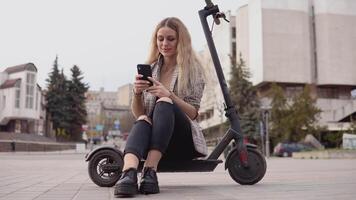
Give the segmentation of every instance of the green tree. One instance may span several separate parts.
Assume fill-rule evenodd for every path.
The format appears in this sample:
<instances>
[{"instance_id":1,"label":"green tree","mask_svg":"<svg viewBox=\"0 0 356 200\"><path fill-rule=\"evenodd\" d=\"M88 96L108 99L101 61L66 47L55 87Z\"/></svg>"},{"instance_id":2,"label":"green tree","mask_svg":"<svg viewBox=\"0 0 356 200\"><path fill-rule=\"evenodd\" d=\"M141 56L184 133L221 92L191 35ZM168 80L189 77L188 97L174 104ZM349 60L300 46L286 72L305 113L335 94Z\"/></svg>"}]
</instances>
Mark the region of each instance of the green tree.
<instances>
[{"instance_id":1,"label":"green tree","mask_svg":"<svg viewBox=\"0 0 356 200\"><path fill-rule=\"evenodd\" d=\"M74 65L71 69L71 80L67 82L67 93L66 97L68 105L67 113L68 117L69 127L68 125L67 132L71 134L71 139L77 141L81 140L81 131L82 125L86 123L87 119L87 113L85 103L86 99L85 94L89 88L87 84L83 82L83 74L81 70L80 70L78 66Z\"/></svg>"},{"instance_id":2,"label":"green tree","mask_svg":"<svg viewBox=\"0 0 356 200\"><path fill-rule=\"evenodd\" d=\"M285 135L285 134L289 132L287 124L289 124L290 113L288 104L287 103L287 99L284 94L283 89L277 85L278 84L273 83L271 88L270 95L272 100L271 103L271 113L270 122L272 125L270 129L270 140L271 138L273 144L276 144L276 142L282 140L286 140Z\"/></svg>"},{"instance_id":3,"label":"green tree","mask_svg":"<svg viewBox=\"0 0 356 200\"><path fill-rule=\"evenodd\" d=\"M321 111L320 109L315 106L316 101L310 95L310 86L305 86L303 90L300 94L297 94L292 98L288 100L285 96L282 88L274 83L273 85L272 83L271 94L272 101L271 106L271 138L274 144L279 141L283 140L284 141L296 142L304 138L308 134L317 134L324 128L317 125L318 117Z\"/></svg>"},{"instance_id":4,"label":"green tree","mask_svg":"<svg viewBox=\"0 0 356 200\"><path fill-rule=\"evenodd\" d=\"M68 126L66 119L66 107L67 109L66 102L66 78L63 73L63 69L60 74L58 67L58 57L57 55L53 65L52 72L50 72L48 80L46 78L47 86L47 91L45 96L47 104L46 109L49 116L53 124L53 129L56 133L57 139L62 140L60 139L65 138L68 136L64 130L66 130Z\"/></svg>"},{"instance_id":5,"label":"green tree","mask_svg":"<svg viewBox=\"0 0 356 200\"><path fill-rule=\"evenodd\" d=\"M242 133L251 139L254 138L255 140L259 133L259 101L257 95L257 90L253 85L251 81L249 81L251 74L245 62L240 53L240 58L238 62L231 58L231 79L229 80L230 90L230 94L233 102L236 106L241 120L240 121Z\"/></svg>"},{"instance_id":6,"label":"green tree","mask_svg":"<svg viewBox=\"0 0 356 200\"><path fill-rule=\"evenodd\" d=\"M288 139L292 141L296 141L300 140L305 137L308 133L312 133L319 129L316 123L317 123L319 115L322 110L315 106L316 100L311 97L310 92L311 94L311 89L309 85L306 85L303 90L303 92L298 95L294 96L293 103L291 107L291 118L289 119L291 124L291 130Z\"/></svg>"},{"instance_id":7,"label":"green tree","mask_svg":"<svg viewBox=\"0 0 356 200\"><path fill-rule=\"evenodd\" d=\"M356 119L355 119L356 117L353 115L351 115L350 118L350 126L348 130L348 133L352 134L356 134Z\"/></svg>"}]
</instances>

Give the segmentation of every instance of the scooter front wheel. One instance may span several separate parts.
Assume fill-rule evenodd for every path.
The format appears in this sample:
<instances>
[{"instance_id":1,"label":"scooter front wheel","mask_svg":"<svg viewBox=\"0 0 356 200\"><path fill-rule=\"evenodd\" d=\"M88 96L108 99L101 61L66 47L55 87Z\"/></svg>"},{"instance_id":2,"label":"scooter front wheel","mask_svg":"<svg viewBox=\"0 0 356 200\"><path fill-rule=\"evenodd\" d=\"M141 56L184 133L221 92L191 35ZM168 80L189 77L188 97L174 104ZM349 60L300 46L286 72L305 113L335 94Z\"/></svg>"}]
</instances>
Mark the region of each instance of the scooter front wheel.
<instances>
[{"instance_id":1,"label":"scooter front wheel","mask_svg":"<svg viewBox=\"0 0 356 200\"><path fill-rule=\"evenodd\" d=\"M236 182L242 185L252 185L258 182L264 177L266 170L266 163L265 159L258 150L250 148L247 148L248 154L248 166L244 167L240 161L239 157L239 153L236 148L230 153L230 154L226 160L227 164L228 171L232 179Z\"/></svg>"},{"instance_id":2,"label":"scooter front wheel","mask_svg":"<svg viewBox=\"0 0 356 200\"><path fill-rule=\"evenodd\" d=\"M123 160L122 156L118 153L113 151L114 150L109 150L105 149L107 150L101 150L94 154L90 160L88 164L88 172L91 179L95 184L101 187L113 187L120 177L123 165Z\"/></svg>"}]
</instances>

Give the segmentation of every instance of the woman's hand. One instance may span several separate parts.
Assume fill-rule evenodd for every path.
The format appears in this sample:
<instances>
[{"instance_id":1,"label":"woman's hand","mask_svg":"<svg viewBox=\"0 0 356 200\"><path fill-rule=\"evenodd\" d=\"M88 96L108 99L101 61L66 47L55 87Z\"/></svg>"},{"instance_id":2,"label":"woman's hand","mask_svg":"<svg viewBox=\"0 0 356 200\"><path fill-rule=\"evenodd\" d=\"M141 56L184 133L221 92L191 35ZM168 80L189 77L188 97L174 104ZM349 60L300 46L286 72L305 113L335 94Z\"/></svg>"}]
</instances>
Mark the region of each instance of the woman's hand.
<instances>
[{"instance_id":1,"label":"woman's hand","mask_svg":"<svg viewBox=\"0 0 356 200\"><path fill-rule=\"evenodd\" d=\"M143 91L150 87L150 82L146 80L141 80L140 78L144 77L142 76L144 75L138 74L135 77L134 86L134 90L135 94L142 94Z\"/></svg>"},{"instance_id":2,"label":"woman's hand","mask_svg":"<svg viewBox=\"0 0 356 200\"><path fill-rule=\"evenodd\" d=\"M156 80L150 77L147 78L151 81L152 81L153 85L154 86L149 87L147 90L147 92L151 93L151 94L160 98L163 97L170 97L171 93L170 92L163 84Z\"/></svg>"}]
</instances>

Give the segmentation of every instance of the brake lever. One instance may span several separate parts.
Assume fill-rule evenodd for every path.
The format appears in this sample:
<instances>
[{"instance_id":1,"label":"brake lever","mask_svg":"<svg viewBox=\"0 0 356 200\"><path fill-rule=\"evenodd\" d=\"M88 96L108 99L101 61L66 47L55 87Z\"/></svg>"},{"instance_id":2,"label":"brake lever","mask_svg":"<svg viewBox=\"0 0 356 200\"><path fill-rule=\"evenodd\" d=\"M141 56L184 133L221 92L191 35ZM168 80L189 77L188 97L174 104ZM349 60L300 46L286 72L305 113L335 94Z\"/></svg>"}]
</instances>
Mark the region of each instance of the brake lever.
<instances>
[{"instance_id":1,"label":"brake lever","mask_svg":"<svg viewBox=\"0 0 356 200\"><path fill-rule=\"evenodd\" d=\"M226 22L230 23L230 22L226 17L226 16L223 12L219 12L215 14L214 17L215 18L220 19L218 18L223 18Z\"/></svg>"}]
</instances>

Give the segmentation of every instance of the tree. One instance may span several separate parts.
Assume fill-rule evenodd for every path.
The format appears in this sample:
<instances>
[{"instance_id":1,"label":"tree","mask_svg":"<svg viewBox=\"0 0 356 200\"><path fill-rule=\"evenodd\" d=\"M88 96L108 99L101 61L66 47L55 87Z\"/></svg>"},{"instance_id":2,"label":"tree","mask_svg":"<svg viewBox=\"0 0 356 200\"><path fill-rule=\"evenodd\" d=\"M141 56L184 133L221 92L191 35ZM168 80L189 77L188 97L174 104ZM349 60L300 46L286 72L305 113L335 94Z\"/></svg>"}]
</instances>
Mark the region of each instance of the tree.
<instances>
[{"instance_id":1,"label":"tree","mask_svg":"<svg viewBox=\"0 0 356 200\"><path fill-rule=\"evenodd\" d=\"M63 73L63 69L60 74L58 67L58 57L57 55L53 65L52 72L50 72L48 80L46 78L47 86L47 91L45 96L47 104L46 109L49 116L53 124L53 128L55 131L57 138L66 138L68 134L64 131L67 128L68 124L66 120L66 96L65 98L66 92L66 78Z\"/></svg>"},{"instance_id":2,"label":"tree","mask_svg":"<svg viewBox=\"0 0 356 200\"><path fill-rule=\"evenodd\" d=\"M68 113L68 121L70 125L68 126L67 131L71 135L71 139L77 141L81 140L81 133L82 125L86 123L87 113L85 103L86 99L85 94L88 90L89 86L85 83L83 83L83 74L78 66L74 65L71 69L71 80L67 82L67 90L66 101L68 104L67 115Z\"/></svg>"},{"instance_id":3,"label":"tree","mask_svg":"<svg viewBox=\"0 0 356 200\"><path fill-rule=\"evenodd\" d=\"M321 110L315 106L316 100L310 97L311 90L310 86L306 85L303 90L303 92L298 95L294 96L293 101L291 108L292 116L293 116L290 120L292 126L291 129L291 134L288 139L292 141L296 141L300 140L305 137L309 133L313 133L319 128L316 123L317 123L320 112L321 114Z\"/></svg>"},{"instance_id":4,"label":"tree","mask_svg":"<svg viewBox=\"0 0 356 200\"><path fill-rule=\"evenodd\" d=\"M48 86L48 91L52 91L56 89L58 79L60 75L58 67L58 56L56 56L55 60L53 65L52 72L49 73L49 78L46 79L47 84L48 82L47 88Z\"/></svg>"},{"instance_id":5,"label":"tree","mask_svg":"<svg viewBox=\"0 0 356 200\"><path fill-rule=\"evenodd\" d=\"M283 89L277 85L278 84L273 83L271 89L271 95L272 99L271 106L271 114L270 121L272 125L271 127L270 134L271 139L273 144L277 143L273 141L280 140L285 140L285 134L288 133L288 126L285 124L289 124L288 119L289 121L289 114L290 116L289 108L287 103L287 99L284 95Z\"/></svg>"},{"instance_id":6,"label":"tree","mask_svg":"<svg viewBox=\"0 0 356 200\"><path fill-rule=\"evenodd\" d=\"M241 120L240 121L242 133L251 139L256 137L259 132L258 128L259 126L259 101L257 95L257 90L253 85L251 81L249 81L251 75L248 68L245 63L240 52L240 58L238 63L232 57L231 62L231 79L229 80L230 90L230 94L233 102L236 106Z\"/></svg>"},{"instance_id":7,"label":"tree","mask_svg":"<svg viewBox=\"0 0 356 200\"><path fill-rule=\"evenodd\" d=\"M356 134L356 119L355 114L351 115L350 116L350 127L349 127L347 132L350 134Z\"/></svg>"},{"instance_id":8,"label":"tree","mask_svg":"<svg viewBox=\"0 0 356 200\"><path fill-rule=\"evenodd\" d=\"M272 106L271 113L271 138L274 143L281 140L292 142L296 142L304 138L307 134L312 133L317 133L324 128L319 126L316 123L321 110L315 106L316 100L310 97L310 86L306 85L301 93L296 95L289 100L285 96L283 90L281 87L274 83L271 89Z\"/></svg>"}]
</instances>

